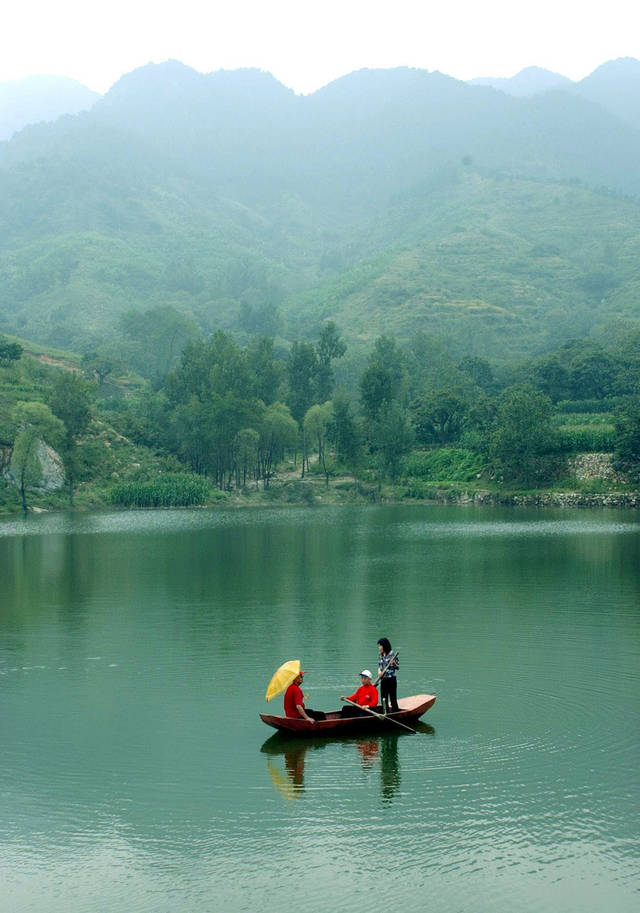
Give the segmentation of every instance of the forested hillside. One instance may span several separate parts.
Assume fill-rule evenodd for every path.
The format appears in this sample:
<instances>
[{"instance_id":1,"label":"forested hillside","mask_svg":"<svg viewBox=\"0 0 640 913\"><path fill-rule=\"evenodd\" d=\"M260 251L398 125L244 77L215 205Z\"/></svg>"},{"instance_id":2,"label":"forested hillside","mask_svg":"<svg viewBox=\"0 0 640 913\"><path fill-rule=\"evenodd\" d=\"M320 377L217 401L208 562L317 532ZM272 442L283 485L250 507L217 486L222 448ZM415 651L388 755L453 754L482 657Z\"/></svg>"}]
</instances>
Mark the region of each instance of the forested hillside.
<instances>
[{"instance_id":1,"label":"forested hillside","mask_svg":"<svg viewBox=\"0 0 640 913\"><path fill-rule=\"evenodd\" d=\"M324 319L334 318L348 341L367 347L380 332L391 332L406 341L418 330L442 337L455 354L474 352L491 357L537 353L572 336L587 334L615 318L640 319L635 268L640 224L640 131L600 103L561 90L522 99L420 70L359 71L307 97L297 96L266 73L249 70L202 75L176 62L144 67L124 77L87 113L27 128L0 148L0 331L82 352L126 340L131 313L176 311L185 322L205 333L221 328L240 334L265 333L289 340L314 337Z\"/></svg>"}]
</instances>

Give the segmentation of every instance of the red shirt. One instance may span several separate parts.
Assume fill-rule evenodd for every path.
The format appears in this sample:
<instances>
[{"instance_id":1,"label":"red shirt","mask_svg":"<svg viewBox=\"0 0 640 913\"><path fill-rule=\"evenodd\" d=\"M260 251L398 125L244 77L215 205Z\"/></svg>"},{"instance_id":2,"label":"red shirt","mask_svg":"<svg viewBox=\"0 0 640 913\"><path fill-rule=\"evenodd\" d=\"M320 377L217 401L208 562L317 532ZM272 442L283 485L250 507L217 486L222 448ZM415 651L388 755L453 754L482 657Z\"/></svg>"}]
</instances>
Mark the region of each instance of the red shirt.
<instances>
[{"instance_id":1,"label":"red shirt","mask_svg":"<svg viewBox=\"0 0 640 913\"><path fill-rule=\"evenodd\" d=\"M286 716L289 717L299 718L301 716L296 706L301 705L304 709L304 696L302 691L299 686L294 683L292 683L285 692L284 701L284 711Z\"/></svg>"},{"instance_id":2,"label":"red shirt","mask_svg":"<svg viewBox=\"0 0 640 913\"><path fill-rule=\"evenodd\" d=\"M378 704L378 693L376 687L372 684L367 685L362 685L347 699L356 702L359 706L374 707Z\"/></svg>"}]
</instances>

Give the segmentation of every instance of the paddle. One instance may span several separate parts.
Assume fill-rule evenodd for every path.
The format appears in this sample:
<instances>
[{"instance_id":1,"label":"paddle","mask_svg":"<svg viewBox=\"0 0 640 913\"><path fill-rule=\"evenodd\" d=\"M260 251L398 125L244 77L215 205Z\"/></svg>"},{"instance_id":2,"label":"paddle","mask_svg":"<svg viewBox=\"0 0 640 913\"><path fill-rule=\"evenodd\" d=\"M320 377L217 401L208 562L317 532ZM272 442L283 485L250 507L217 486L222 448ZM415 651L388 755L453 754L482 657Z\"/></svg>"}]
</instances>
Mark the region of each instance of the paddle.
<instances>
[{"instance_id":1,"label":"paddle","mask_svg":"<svg viewBox=\"0 0 640 913\"><path fill-rule=\"evenodd\" d=\"M372 715L380 720L390 722L405 729L413 734L417 734L415 730L399 721L394 719L387 715L380 714L368 707L359 704L346 698L345 697L344 702L352 705Z\"/></svg>"},{"instance_id":2,"label":"paddle","mask_svg":"<svg viewBox=\"0 0 640 913\"><path fill-rule=\"evenodd\" d=\"M386 672L390 667L396 660L399 655L399 650L396 650L395 653L392 653L391 658L381 671L379 673L374 684L375 686L380 681Z\"/></svg>"}]
</instances>

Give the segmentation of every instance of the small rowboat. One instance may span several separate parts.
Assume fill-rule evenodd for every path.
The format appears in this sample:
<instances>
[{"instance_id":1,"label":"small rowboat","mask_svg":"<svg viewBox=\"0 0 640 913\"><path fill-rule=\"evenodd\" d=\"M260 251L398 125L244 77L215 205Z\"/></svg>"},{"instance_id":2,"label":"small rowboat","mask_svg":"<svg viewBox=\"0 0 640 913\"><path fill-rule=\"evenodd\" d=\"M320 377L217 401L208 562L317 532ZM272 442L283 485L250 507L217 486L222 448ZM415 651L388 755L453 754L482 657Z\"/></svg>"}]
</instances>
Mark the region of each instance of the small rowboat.
<instances>
[{"instance_id":1,"label":"small rowboat","mask_svg":"<svg viewBox=\"0 0 640 913\"><path fill-rule=\"evenodd\" d=\"M398 729L390 720L395 720L401 723L408 724L417 720L432 707L436 700L436 696L423 694L398 699L399 711L390 713L384 719L370 714L354 717L342 717L340 711L327 712L325 720L319 720L313 723L301 718L294 718L260 713L263 722L283 733L299 736L311 736L350 735L381 728Z\"/></svg>"}]
</instances>

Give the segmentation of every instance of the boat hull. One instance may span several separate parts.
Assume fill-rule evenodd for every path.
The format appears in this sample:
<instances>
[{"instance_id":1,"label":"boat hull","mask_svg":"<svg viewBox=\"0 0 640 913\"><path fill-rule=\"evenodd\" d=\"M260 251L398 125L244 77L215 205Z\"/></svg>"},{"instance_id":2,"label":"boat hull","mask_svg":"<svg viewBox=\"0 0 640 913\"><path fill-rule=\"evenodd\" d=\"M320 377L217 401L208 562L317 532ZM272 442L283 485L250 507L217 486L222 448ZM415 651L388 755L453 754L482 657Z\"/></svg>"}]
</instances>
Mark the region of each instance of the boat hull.
<instances>
[{"instance_id":1,"label":"boat hull","mask_svg":"<svg viewBox=\"0 0 640 913\"><path fill-rule=\"evenodd\" d=\"M388 714L384 720L369 714L356 717L342 717L339 711L329 712L326 719L311 723L301 718L293 718L260 713L263 722L283 733L298 736L319 736L350 735L380 729L390 729L399 732L401 728L390 721L394 720L409 726L430 709L436 701L436 696L423 694L403 698L398 700L399 711Z\"/></svg>"}]
</instances>

